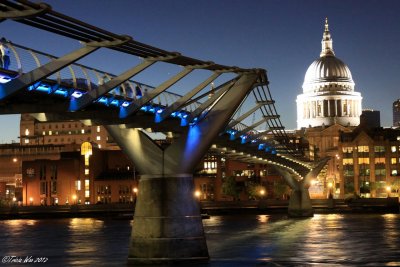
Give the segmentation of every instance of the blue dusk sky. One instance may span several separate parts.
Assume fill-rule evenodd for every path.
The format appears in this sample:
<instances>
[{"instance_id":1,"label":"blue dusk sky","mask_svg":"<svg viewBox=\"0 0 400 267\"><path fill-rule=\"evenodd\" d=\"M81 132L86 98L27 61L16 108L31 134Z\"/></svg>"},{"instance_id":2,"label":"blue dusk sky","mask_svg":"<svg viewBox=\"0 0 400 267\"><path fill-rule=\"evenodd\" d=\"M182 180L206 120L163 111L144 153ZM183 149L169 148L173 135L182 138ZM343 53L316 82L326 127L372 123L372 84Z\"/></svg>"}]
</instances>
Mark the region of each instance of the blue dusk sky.
<instances>
[{"instance_id":1,"label":"blue dusk sky","mask_svg":"<svg viewBox=\"0 0 400 267\"><path fill-rule=\"evenodd\" d=\"M184 55L204 60L210 60L220 64L250 68L266 68L269 77L271 93L276 102L277 110L286 129L296 129L296 96L302 93L302 85L305 73L309 65L319 57L325 17L329 18L329 24L336 56L346 63L351 70L356 90L362 94L363 100L362 109L372 109L381 111L381 124L386 127L392 125L392 103L400 97L400 0L343 0L339 1L295 0L170 0L43 0L59 12L116 33L130 35L136 40L170 51L178 51ZM57 56L61 56L79 47L77 41L55 35L12 21L0 22L0 35L16 43ZM19 115L0 116L1 133L0 143L8 143L12 140L19 141ZM101 57L92 56L83 63L118 74L128 68L123 61L113 61L105 55ZM151 79L147 77L143 82L153 85L159 85L159 77L153 75Z\"/></svg>"}]
</instances>

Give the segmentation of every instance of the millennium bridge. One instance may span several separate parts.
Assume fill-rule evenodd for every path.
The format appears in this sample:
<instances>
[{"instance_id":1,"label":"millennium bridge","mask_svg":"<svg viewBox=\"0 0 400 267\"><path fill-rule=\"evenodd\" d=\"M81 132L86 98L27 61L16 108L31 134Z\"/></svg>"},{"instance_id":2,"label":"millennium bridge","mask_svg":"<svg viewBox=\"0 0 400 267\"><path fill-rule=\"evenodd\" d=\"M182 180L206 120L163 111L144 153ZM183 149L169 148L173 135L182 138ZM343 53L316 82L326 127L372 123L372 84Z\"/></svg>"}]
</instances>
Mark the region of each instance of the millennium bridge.
<instances>
[{"instance_id":1,"label":"millennium bridge","mask_svg":"<svg viewBox=\"0 0 400 267\"><path fill-rule=\"evenodd\" d=\"M290 144L271 95L266 70L257 68L247 69L234 66L227 66L186 56L176 52L171 52L136 41L130 36L113 33L55 11L49 5L20 0L3 0L0 4L0 22L9 20L78 41L82 47L62 56L56 56L10 42L5 42L11 52L11 69L0 68L0 115L28 113L41 121L64 121L79 120L88 125L103 125L141 173L140 188L136 204L128 258L128 264L144 264L207 261L209 257L198 203L193 195L194 186L192 172L206 152L210 150L244 162L274 165L292 189L288 211L290 216L312 216L313 212L308 191L311 179L318 175L328 159L310 163L301 157L301 153ZM141 62L118 75L80 64L79 60L91 54L100 54L107 49L125 54L127 59L140 57ZM154 87L133 79L140 73L152 68L158 64L178 67L181 71ZM207 73L200 83L194 84L183 94L174 93L171 87L197 72ZM147 135L148 131L164 133L172 136L173 142L167 147L161 147Z\"/></svg>"}]
</instances>

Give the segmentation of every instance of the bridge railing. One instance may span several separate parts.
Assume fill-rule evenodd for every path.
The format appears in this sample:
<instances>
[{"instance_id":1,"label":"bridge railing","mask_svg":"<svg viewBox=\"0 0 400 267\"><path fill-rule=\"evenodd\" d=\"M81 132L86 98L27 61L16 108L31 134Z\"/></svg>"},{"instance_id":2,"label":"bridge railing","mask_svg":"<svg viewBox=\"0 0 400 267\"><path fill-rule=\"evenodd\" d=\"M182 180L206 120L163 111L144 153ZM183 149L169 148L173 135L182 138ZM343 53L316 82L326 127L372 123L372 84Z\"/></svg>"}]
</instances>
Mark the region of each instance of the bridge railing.
<instances>
[{"instance_id":1,"label":"bridge railing","mask_svg":"<svg viewBox=\"0 0 400 267\"><path fill-rule=\"evenodd\" d=\"M74 88L88 91L95 90L98 86L117 76L114 74L90 67L77 63L73 63L48 77L48 79L55 81L59 84L69 85ZM17 44L10 42L6 42L11 52L10 56L11 60L10 70L18 72L20 74L29 72L57 58L56 56L39 51ZM130 79L112 90L107 94L115 95L130 99L136 99L141 97L150 91L155 87ZM175 93L166 91L155 98L151 103L162 106L169 106L182 96ZM184 107L183 109L190 112L196 109L201 103L197 102L194 102L189 105Z\"/></svg>"}]
</instances>

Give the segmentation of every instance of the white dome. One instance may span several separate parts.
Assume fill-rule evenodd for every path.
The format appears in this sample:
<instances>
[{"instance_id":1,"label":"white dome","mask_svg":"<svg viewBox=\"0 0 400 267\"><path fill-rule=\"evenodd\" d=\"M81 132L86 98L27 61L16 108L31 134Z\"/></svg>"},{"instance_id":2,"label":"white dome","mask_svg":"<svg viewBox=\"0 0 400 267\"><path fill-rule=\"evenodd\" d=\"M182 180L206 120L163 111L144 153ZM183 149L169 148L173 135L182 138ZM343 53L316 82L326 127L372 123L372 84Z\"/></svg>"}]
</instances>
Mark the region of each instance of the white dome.
<instances>
[{"instance_id":1,"label":"white dome","mask_svg":"<svg viewBox=\"0 0 400 267\"><path fill-rule=\"evenodd\" d=\"M329 29L328 21L326 18L325 23L325 28L322 39L320 57L312 62L306 72L302 88L303 94L298 95L296 100L297 106L297 125L298 129L305 127L312 127L327 126L337 124L348 126L355 126L359 125L362 106L362 98L360 93L354 90L355 85L350 70L346 64L335 56L333 49L333 41Z\"/></svg>"},{"instance_id":2,"label":"white dome","mask_svg":"<svg viewBox=\"0 0 400 267\"><path fill-rule=\"evenodd\" d=\"M350 70L346 64L336 57L332 55L328 55L319 58L312 63L307 70L304 80L303 87L303 93L311 92L328 91L332 90L337 91L354 91L354 82Z\"/></svg>"}]
</instances>

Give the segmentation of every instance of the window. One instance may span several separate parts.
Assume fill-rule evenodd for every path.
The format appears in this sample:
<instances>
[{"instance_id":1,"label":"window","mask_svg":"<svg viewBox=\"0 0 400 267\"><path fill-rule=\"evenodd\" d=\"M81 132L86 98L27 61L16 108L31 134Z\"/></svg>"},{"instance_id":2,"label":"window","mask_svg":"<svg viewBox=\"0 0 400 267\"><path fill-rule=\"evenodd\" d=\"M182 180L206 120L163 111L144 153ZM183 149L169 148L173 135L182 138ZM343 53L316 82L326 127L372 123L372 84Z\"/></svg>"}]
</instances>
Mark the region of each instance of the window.
<instances>
[{"instance_id":1,"label":"window","mask_svg":"<svg viewBox=\"0 0 400 267\"><path fill-rule=\"evenodd\" d=\"M79 180L78 179L75 183L75 187L77 191L80 191L81 189L81 181Z\"/></svg>"},{"instance_id":2,"label":"window","mask_svg":"<svg viewBox=\"0 0 400 267\"><path fill-rule=\"evenodd\" d=\"M85 175L89 175L89 169L87 168L85 168L84 173Z\"/></svg>"},{"instance_id":3,"label":"window","mask_svg":"<svg viewBox=\"0 0 400 267\"><path fill-rule=\"evenodd\" d=\"M354 163L353 162L353 158L344 158L343 161L343 165L353 165Z\"/></svg>"},{"instance_id":4,"label":"window","mask_svg":"<svg viewBox=\"0 0 400 267\"><path fill-rule=\"evenodd\" d=\"M385 158L375 158L375 164L385 164Z\"/></svg>"},{"instance_id":5,"label":"window","mask_svg":"<svg viewBox=\"0 0 400 267\"><path fill-rule=\"evenodd\" d=\"M53 179L56 180L57 178L57 166L55 165L51 165L53 166L50 166L51 177L52 181Z\"/></svg>"},{"instance_id":6,"label":"window","mask_svg":"<svg viewBox=\"0 0 400 267\"><path fill-rule=\"evenodd\" d=\"M100 126L97 126L96 129L96 130L99 134L100 130Z\"/></svg>"},{"instance_id":7,"label":"window","mask_svg":"<svg viewBox=\"0 0 400 267\"><path fill-rule=\"evenodd\" d=\"M380 153L385 152L385 147L383 146L375 146L374 148L374 152L377 153L382 152Z\"/></svg>"},{"instance_id":8,"label":"window","mask_svg":"<svg viewBox=\"0 0 400 267\"><path fill-rule=\"evenodd\" d=\"M391 146L391 152L393 152L393 153L397 151L397 147L395 146Z\"/></svg>"},{"instance_id":9,"label":"window","mask_svg":"<svg viewBox=\"0 0 400 267\"><path fill-rule=\"evenodd\" d=\"M399 172L395 169L394 168L391 172L391 176L398 176L399 174Z\"/></svg>"},{"instance_id":10,"label":"window","mask_svg":"<svg viewBox=\"0 0 400 267\"><path fill-rule=\"evenodd\" d=\"M369 166L370 163L369 158L358 158L358 164L368 164Z\"/></svg>"},{"instance_id":11,"label":"window","mask_svg":"<svg viewBox=\"0 0 400 267\"><path fill-rule=\"evenodd\" d=\"M397 163L397 158L391 158L391 164L393 164L393 165Z\"/></svg>"},{"instance_id":12,"label":"window","mask_svg":"<svg viewBox=\"0 0 400 267\"><path fill-rule=\"evenodd\" d=\"M51 181L51 185L50 183L51 187L51 194L57 194L57 181Z\"/></svg>"},{"instance_id":13,"label":"window","mask_svg":"<svg viewBox=\"0 0 400 267\"><path fill-rule=\"evenodd\" d=\"M101 136L97 136L96 139L98 141L102 140L101 139Z\"/></svg>"},{"instance_id":14,"label":"window","mask_svg":"<svg viewBox=\"0 0 400 267\"><path fill-rule=\"evenodd\" d=\"M86 198L90 196L90 187L89 189L90 182L87 178L85 181L85 196Z\"/></svg>"},{"instance_id":15,"label":"window","mask_svg":"<svg viewBox=\"0 0 400 267\"><path fill-rule=\"evenodd\" d=\"M377 168L377 166L374 168L376 168L375 171L375 176L386 176L386 170L383 166L383 168Z\"/></svg>"},{"instance_id":16,"label":"window","mask_svg":"<svg viewBox=\"0 0 400 267\"><path fill-rule=\"evenodd\" d=\"M347 164L349 165L345 165L343 169L344 176L354 176L354 169L353 165Z\"/></svg>"},{"instance_id":17,"label":"window","mask_svg":"<svg viewBox=\"0 0 400 267\"><path fill-rule=\"evenodd\" d=\"M47 182L45 181L41 181L40 184L40 193L41 195L45 195L47 191Z\"/></svg>"},{"instance_id":18,"label":"window","mask_svg":"<svg viewBox=\"0 0 400 267\"><path fill-rule=\"evenodd\" d=\"M82 134L85 134L85 130L83 128L81 131Z\"/></svg>"},{"instance_id":19,"label":"window","mask_svg":"<svg viewBox=\"0 0 400 267\"><path fill-rule=\"evenodd\" d=\"M370 170L369 165L363 164L362 163L359 167L359 172L360 176L369 176L370 174Z\"/></svg>"},{"instance_id":20,"label":"window","mask_svg":"<svg viewBox=\"0 0 400 267\"><path fill-rule=\"evenodd\" d=\"M369 152L369 147L367 146L358 146L358 152Z\"/></svg>"},{"instance_id":21,"label":"window","mask_svg":"<svg viewBox=\"0 0 400 267\"><path fill-rule=\"evenodd\" d=\"M52 131L50 129L49 131L49 135L52 135Z\"/></svg>"}]
</instances>

